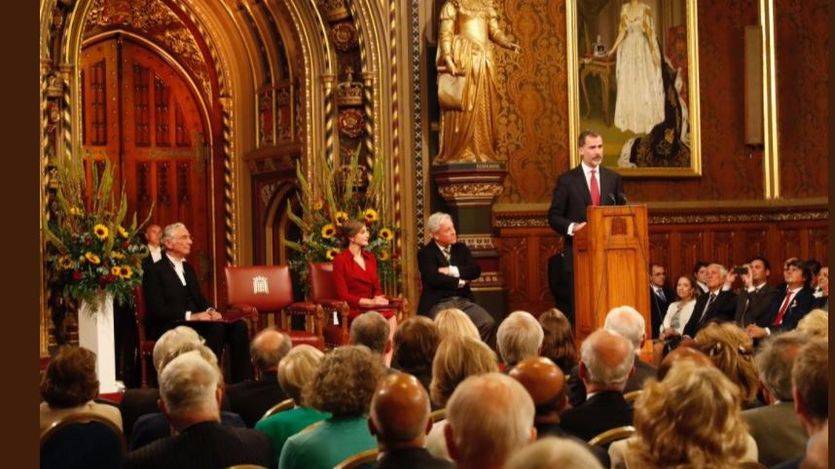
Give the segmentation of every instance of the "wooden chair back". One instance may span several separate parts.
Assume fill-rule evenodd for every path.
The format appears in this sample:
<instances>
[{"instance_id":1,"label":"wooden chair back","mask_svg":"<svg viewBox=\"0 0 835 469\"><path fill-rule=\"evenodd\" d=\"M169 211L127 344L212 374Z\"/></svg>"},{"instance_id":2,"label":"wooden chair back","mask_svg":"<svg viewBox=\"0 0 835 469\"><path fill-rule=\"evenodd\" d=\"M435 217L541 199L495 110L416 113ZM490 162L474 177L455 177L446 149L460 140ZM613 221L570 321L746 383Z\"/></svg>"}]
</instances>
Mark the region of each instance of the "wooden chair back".
<instances>
[{"instance_id":1,"label":"wooden chair back","mask_svg":"<svg viewBox=\"0 0 835 469\"><path fill-rule=\"evenodd\" d=\"M335 467L335 469L356 469L365 466L370 466L378 459L379 451L376 447L356 454L349 457L339 463Z\"/></svg>"},{"instance_id":2,"label":"wooden chair back","mask_svg":"<svg viewBox=\"0 0 835 469\"><path fill-rule=\"evenodd\" d=\"M271 416L283 411L292 409L295 404L293 398L288 398L275 405L266 411L260 420L264 420Z\"/></svg>"},{"instance_id":3,"label":"wooden chair back","mask_svg":"<svg viewBox=\"0 0 835 469\"><path fill-rule=\"evenodd\" d=\"M601 433L589 440L589 445L596 446L607 446L613 442L631 437L635 432L635 428L632 426L623 426L611 429Z\"/></svg>"}]
</instances>

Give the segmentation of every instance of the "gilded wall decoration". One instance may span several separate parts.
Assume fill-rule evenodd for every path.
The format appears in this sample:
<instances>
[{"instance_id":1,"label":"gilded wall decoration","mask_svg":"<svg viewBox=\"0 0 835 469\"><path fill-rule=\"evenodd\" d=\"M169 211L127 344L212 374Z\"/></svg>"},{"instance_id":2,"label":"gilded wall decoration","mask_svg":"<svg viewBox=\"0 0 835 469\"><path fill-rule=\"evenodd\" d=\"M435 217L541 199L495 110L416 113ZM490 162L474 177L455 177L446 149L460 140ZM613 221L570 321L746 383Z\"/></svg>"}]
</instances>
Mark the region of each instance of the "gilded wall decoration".
<instances>
[{"instance_id":1,"label":"gilded wall decoration","mask_svg":"<svg viewBox=\"0 0 835 469\"><path fill-rule=\"evenodd\" d=\"M342 22L333 26L331 30L331 36L335 47L342 52L347 52L356 47L358 43L357 30L351 22Z\"/></svg>"},{"instance_id":2,"label":"gilded wall decoration","mask_svg":"<svg viewBox=\"0 0 835 469\"><path fill-rule=\"evenodd\" d=\"M362 112L356 109L345 109L339 112L338 123L340 133L349 138L356 138L363 134L364 120Z\"/></svg>"}]
</instances>

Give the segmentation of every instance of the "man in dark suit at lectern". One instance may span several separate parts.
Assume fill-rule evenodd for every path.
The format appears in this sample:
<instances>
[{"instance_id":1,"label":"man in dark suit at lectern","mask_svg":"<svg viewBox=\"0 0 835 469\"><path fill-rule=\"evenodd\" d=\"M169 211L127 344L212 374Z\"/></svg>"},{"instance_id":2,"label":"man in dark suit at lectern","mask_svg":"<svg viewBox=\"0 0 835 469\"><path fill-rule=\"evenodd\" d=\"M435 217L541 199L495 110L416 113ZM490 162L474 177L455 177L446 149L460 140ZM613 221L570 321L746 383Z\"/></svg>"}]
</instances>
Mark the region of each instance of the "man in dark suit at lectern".
<instances>
[{"instance_id":1,"label":"man in dark suit at lectern","mask_svg":"<svg viewBox=\"0 0 835 469\"><path fill-rule=\"evenodd\" d=\"M574 325L574 293L572 240L575 233L586 226L586 208L590 205L617 205L626 203L621 177L617 173L602 166L603 156L603 141L600 135L590 130L584 130L580 135L578 141L581 164L561 175L557 180L548 214L549 224L556 232L564 236L564 250L549 259L548 271L550 288L555 300L556 307L565 313L570 322Z\"/></svg>"}]
</instances>

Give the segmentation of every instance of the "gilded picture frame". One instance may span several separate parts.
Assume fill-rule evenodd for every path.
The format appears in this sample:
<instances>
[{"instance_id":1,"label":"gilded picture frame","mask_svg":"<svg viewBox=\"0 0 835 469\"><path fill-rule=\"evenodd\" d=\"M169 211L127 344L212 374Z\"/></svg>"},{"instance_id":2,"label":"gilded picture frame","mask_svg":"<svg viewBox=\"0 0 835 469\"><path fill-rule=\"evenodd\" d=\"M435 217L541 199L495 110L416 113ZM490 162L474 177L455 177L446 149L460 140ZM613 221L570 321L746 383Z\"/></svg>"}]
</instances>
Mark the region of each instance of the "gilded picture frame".
<instances>
[{"instance_id":1,"label":"gilded picture frame","mask_svg":"<svg viewBox=\"0 0 835 469\"><path fill-rule=\"evenodd\" d=\"M627 177L698 177L702 175L701 150L697 0L612 0L606 1L566 0L570 165L579 165L578 138L581 131L590 129L602 135L604 143L604 165Z\"/></svg>"}]
</instances>

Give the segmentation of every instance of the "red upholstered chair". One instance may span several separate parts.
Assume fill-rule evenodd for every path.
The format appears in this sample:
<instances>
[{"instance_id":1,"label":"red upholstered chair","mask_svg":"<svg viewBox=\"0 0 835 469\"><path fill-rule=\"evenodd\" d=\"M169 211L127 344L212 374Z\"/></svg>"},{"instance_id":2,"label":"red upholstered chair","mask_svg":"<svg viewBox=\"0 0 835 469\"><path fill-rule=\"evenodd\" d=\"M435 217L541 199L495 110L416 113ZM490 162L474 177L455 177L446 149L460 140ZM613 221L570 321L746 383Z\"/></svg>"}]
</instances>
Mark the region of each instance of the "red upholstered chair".
<instances>
[{"instance_id":1,"label":"red upholstered chair","mask_svg":"<svg viewBox=\"0 0 835 469\"><path fill-rule=\"evenodd\" d=\"M135 312L134 318L137 330L140 368L141 368L141 387L148 387L148 367L152 362L152 358L155 341L146 339L145 319L147 314L143 290L141 286L137 286L134 290Z\"/></svg>"},{"instance_id":2,"label":"red upholstered chair","mask_svg":"<svg viewBox=\"0 0 835 469\"><path fill-rule=\"evenodd\" d=\"M302 302L293 303L292 282L288 266L284 265L272 266L227 266L225 269L229 306L224 316L228 318L242 317L251 319L254 323L250 329L253 333L262 327L262 315L272 314L275 322L282 331L290 336L294 345L305 343L323 349L322 322L323 313L321 307L314 304ZM296 315L305 316L305 330L294 330L291 326L291 317Z\"/></svg>"}]
</instances>

